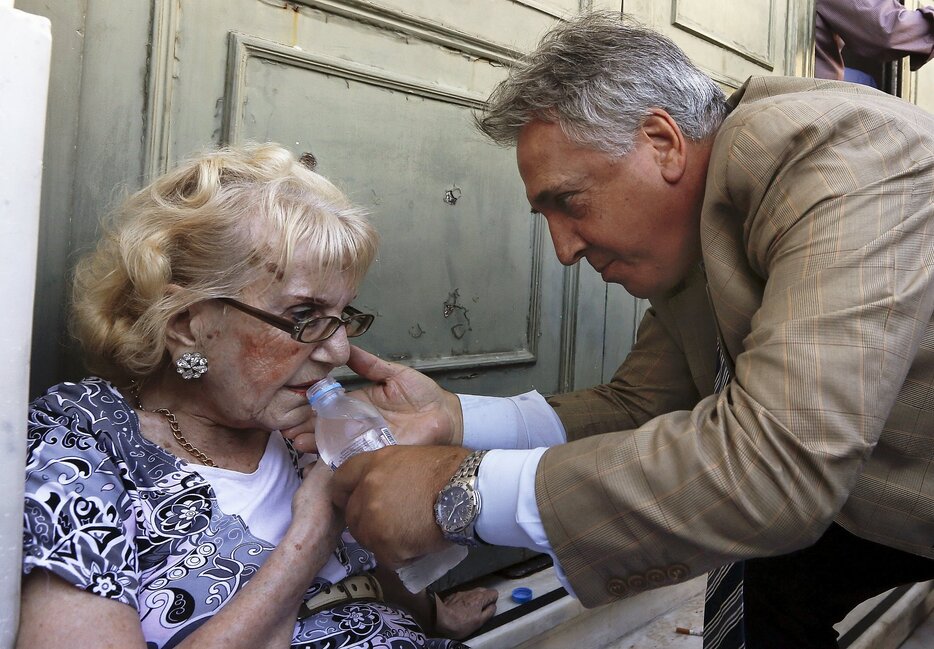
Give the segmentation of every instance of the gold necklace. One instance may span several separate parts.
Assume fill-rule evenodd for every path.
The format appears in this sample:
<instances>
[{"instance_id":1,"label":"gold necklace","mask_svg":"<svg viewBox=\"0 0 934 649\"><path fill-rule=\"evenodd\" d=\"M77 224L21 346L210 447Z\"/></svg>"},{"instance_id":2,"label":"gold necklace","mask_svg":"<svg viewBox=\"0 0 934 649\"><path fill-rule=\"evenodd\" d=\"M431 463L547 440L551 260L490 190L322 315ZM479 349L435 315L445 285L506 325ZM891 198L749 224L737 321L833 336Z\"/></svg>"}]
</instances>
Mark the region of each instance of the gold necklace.
<instances>
[{"instance_id":1,"label":"gold necklace","mask_svg":"<svg viewBox=\"0 0 934 649\"><path fill-rule=\"evenodd\" d=\"M203 464L210 467L216 467L216 463L203 452L191 444L184 436L181 432L176 416L170 410L163 408L157 408L150 412L161 414L165 416L169 423L173 436L178 442L187 452L195 457Z\"/></svg>"},{"instance_id":2,"label":"gold necklace","mask_svg":"<svg viewBox=\"0 0 934 649\"><path fill-rule=\"evenodd\" d=\"M177 419L173 412L165 408L160 408L149 411L151 412L163 415L168 421L173 436L180 445L190 454L196 458L203 464L210 467L217 467L216 463L203 452L190 443L181 432ZM134 392L136 399L136 404L139 410L146 411L141 404L139 393L139 386L135 386Z\"/></svg>"}]
</instances>

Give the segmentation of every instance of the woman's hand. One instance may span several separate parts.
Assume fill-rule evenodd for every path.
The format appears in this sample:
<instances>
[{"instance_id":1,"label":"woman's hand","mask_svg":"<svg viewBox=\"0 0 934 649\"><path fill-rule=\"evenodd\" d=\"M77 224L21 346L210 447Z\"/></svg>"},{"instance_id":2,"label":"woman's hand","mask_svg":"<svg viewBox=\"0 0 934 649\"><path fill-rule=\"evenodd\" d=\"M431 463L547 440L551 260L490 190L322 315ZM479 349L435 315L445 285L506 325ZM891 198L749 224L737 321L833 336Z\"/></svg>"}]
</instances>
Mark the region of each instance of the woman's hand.
<instances>
[{"instance_id":1,"label":"woman's hand","mask_svg":"<svg viewBox=\"0 0 934 649\"><path fill-rule=\"evenodd\" d=\"M317 537L312 539L331 549L337 546L338 538L345 527L343 515L332 503L331 489L333 473L322 460L304 468L302 484L292 498L292 521L288 533Z\"/></svg>"},{"instance_id":2,"label":"woman's hand","mask_svg":"<svg viewBox=\"0 0 934 649\"><path fill-rule=\"evenodd\" d=\"M463 433L463 420L460 402L455 394L445 391L434 381L425 375L411 368L385 361L357 347L352 347L347 367L375 384L352 392L353 396L369 402L381 411L398 443L409 445L461 445Z\"/></svg>"},{"instance_id":3,"label":"woman's hand","mask_svg":"<svg viewBox=\"0 0 934 649\"><path fill-rule=\"evenodd\" d=\"M456 592L443 599L435 595L437 607L435 626L437 635L447 638L456 639L461 639L472 633L493 616L495 612L498 595L496 590L484 588L476 588L471 590Z\"/></svg>"},{"instance_id":4,"label":"woman's hand","mask_svg":"<svg viewBox=\"0 0 934 649\"><path fill-rule=\"evenodd\" d=\"M309 405L309 417L300 424L289 428L284 428L280 429L281 434L292 442L294 448L302 453L313 453L317 454L315 431L316 418L313 411Z\"/></svg>"}]
</instances>

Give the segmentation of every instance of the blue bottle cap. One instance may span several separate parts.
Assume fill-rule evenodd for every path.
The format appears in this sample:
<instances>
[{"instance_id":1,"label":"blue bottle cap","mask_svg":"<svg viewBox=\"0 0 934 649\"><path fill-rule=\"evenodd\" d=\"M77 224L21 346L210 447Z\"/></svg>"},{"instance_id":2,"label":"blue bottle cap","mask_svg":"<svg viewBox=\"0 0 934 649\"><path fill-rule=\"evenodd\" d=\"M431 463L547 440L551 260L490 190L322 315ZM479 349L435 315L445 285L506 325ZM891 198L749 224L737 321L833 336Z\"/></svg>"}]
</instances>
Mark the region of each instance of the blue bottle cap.
<instances>
[{"instance_id":1,"label":"blue bottle cap","mask_svg":"<svg viewBox=\"0 0 934 649\"><path fill-rule=\"evenodd\" d=\"M328 375L311 386L306 392L306 396L310 404L313 408L316 403L320 401L323 396L337 389L342 389L342 385Z\"/></svg>"},{"instance_id":2,"label":"blue bottle cap","mask_svg":"<svg viewBox=\"0 0 934 649\"><path fill-rule=\"evenodd\" d=\"M511 596L512 600L517 603L524 603L530 601L532 598L532 589L525 587L518 587L513 590Z\"/></svg>"}]
</instances>

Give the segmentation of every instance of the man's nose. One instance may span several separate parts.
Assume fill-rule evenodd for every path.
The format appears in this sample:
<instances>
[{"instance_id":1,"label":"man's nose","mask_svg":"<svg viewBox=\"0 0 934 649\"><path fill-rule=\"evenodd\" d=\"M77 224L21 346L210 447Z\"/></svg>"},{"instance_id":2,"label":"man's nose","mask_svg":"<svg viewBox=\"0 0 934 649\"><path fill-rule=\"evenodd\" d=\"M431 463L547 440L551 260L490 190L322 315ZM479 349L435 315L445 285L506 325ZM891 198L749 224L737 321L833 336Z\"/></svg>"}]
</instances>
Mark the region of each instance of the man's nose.
<instances>
[{"instance_id":1,"label":"man's nose","mask_svg":"<svg viewBox=\"0 0 934 649\"><path fill-rule=\"evenodd\" d=\"M555 251L560 262L565 266L575 265L584 255L586 245L582 238L576 233L572 226L557 218L546 218Z\"/></svg>"}]
</instances>

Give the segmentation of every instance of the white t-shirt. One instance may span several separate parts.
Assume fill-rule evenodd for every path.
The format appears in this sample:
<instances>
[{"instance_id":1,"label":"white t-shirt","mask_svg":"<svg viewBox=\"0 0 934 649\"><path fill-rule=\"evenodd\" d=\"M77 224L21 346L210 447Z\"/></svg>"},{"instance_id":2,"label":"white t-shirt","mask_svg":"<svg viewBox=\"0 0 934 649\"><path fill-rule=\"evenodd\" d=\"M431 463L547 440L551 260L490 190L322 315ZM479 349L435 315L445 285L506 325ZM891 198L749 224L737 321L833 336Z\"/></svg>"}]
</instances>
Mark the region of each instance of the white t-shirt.
<instances>
[{"instance_id":1,"label":"white t-shirt","mask_svg":"<svg viewBox=\"0 0 934 649\"><path fill-rule=\"evenodd\" d=\"M284 536L292 519L291 501L302 479L297 475L284 439L279 431L274 431L270 434L265 452L254 473L244 473L216 467L200 466L196 469L214 490L218 505L225 514L240 516L254 535L277 546ZM319 577L335 582L345 577L348 571L332 552L327 562L318 573ZM344 543L355 543L351 535L345 530L342 536ZM306 456L298 463L302 466L315 456Z\"/></svg>"}]
</instances>

